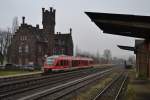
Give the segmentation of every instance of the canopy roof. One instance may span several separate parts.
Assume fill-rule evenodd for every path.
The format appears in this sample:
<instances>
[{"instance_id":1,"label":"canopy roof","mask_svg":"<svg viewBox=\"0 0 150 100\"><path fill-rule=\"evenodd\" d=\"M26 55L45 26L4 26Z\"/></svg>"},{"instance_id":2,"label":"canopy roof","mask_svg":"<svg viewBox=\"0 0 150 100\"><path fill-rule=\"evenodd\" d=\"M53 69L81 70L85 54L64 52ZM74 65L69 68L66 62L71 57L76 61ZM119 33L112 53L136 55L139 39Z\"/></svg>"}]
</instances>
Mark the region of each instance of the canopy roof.
<instances>
[{"instance_id":1,"label":"canopy roof","mask_svg":"<svg viewBox=\"0 0 150 100\"><path fill-rule=\"evenodd\" d=\"M135 51L135 48L134 47L126 46L117 45L120 49L132 51Z\"/></svg>"},{"instance_id":2,"label":"canopy roof","mask_svg":"<svg viewBox=\"0 0 150 100\"><path fill-rule=\"evenodd\" d=\"M148 39L150 36L150 16L146 16L132 15L118 14L102 13L89 12L85 12L96 25L105 33L119 35L132 37L143 38Z\"/></svg>"}]
</instances>

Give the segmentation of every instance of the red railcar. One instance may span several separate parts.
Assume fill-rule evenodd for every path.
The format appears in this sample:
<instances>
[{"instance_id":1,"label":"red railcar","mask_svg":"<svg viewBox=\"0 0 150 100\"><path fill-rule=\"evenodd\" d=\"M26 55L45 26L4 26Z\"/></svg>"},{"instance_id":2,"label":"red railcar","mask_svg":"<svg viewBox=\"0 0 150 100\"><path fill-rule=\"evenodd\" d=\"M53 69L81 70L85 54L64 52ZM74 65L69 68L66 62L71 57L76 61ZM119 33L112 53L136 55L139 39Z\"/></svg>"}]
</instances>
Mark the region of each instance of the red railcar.
<instances>
[{"instance_id":1,"label":"red railcar","mask_svg":"<svg viewBox=\"0 0 150 100\"><path fill-rule=\"evenodd\" d=\"M81 57L77 57L69 56L62 55L58 56L53 56L47 57L44 63L44 64L43 68L44 72L53 71L68 70L70 70L82 68L92 67L93 61L93 59L89 58Z\"/></svg>"}]
</instances>

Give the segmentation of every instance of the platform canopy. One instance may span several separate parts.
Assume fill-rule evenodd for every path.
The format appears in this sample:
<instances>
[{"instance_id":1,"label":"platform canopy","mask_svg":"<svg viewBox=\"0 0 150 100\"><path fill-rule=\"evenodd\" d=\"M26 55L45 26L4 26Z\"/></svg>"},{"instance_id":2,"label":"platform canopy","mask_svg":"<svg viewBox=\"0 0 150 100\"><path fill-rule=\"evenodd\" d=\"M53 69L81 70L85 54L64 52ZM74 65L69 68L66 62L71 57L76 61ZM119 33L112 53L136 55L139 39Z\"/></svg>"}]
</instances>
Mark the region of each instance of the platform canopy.
<instances>
[{"instance_id":1,"label":"platform canopy","mask_svg":"<svg viewBox=\"0 0 150 100\"><path fill-rule=\"evenodd\" d=\"M126 46L116 45L121 49L131 51L135 51L135 48L134 47Z\"/></svg>"},{"instance_id":2,"label":"platform canopy","mask_svg":"<svg viewBox=\"0 0 150 100\"><path fill-rule=\"evenodd\" d=\"M118 14L102 13L89 12L85 12L96 25L105 33L119 35L131 37L142 38L149 39L150 35L150 16L144 16L134 15Z\"/></svg>"}]
</instances>

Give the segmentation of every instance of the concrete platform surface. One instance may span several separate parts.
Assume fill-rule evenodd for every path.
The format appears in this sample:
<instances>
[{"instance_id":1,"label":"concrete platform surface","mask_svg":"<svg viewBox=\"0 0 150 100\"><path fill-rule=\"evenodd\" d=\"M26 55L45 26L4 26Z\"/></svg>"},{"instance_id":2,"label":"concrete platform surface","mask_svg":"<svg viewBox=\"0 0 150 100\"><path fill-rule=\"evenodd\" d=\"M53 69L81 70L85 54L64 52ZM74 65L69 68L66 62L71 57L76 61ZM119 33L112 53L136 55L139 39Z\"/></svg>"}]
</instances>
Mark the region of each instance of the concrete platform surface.
<instances>
[{"instance_id":1,"label":"concrete platform surface","mask_svg":"<svg viewBox=\"0 0 150 100\"><path fill-rule=\"evenodd\" d=\"M135 71L133 70L131 71L129 71L129 76L130 78L127 91L127 96L126 100L150 100L150 80L141 80L136 78L135 75Z\"/></svg>"}]
</instances>

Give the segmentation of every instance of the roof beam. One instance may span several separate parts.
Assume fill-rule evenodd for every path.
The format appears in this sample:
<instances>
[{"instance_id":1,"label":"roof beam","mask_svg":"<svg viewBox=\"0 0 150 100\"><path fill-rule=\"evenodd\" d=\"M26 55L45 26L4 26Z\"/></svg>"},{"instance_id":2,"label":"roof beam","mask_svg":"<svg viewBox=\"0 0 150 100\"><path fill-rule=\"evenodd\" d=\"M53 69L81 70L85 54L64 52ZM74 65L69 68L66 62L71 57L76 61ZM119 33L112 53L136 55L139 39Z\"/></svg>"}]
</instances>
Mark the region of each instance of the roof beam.
<instances>
[{"instance_id":1,"label":"roof beam","mask_svg":"<svg viewBox=\"0 0 150 100\"><path fill-rule=\"evenodd\" d=\"M126 46L116 45L121 49L131 51L135 51L135 48L134 47Z\"/></svg>"}]
</instances>

